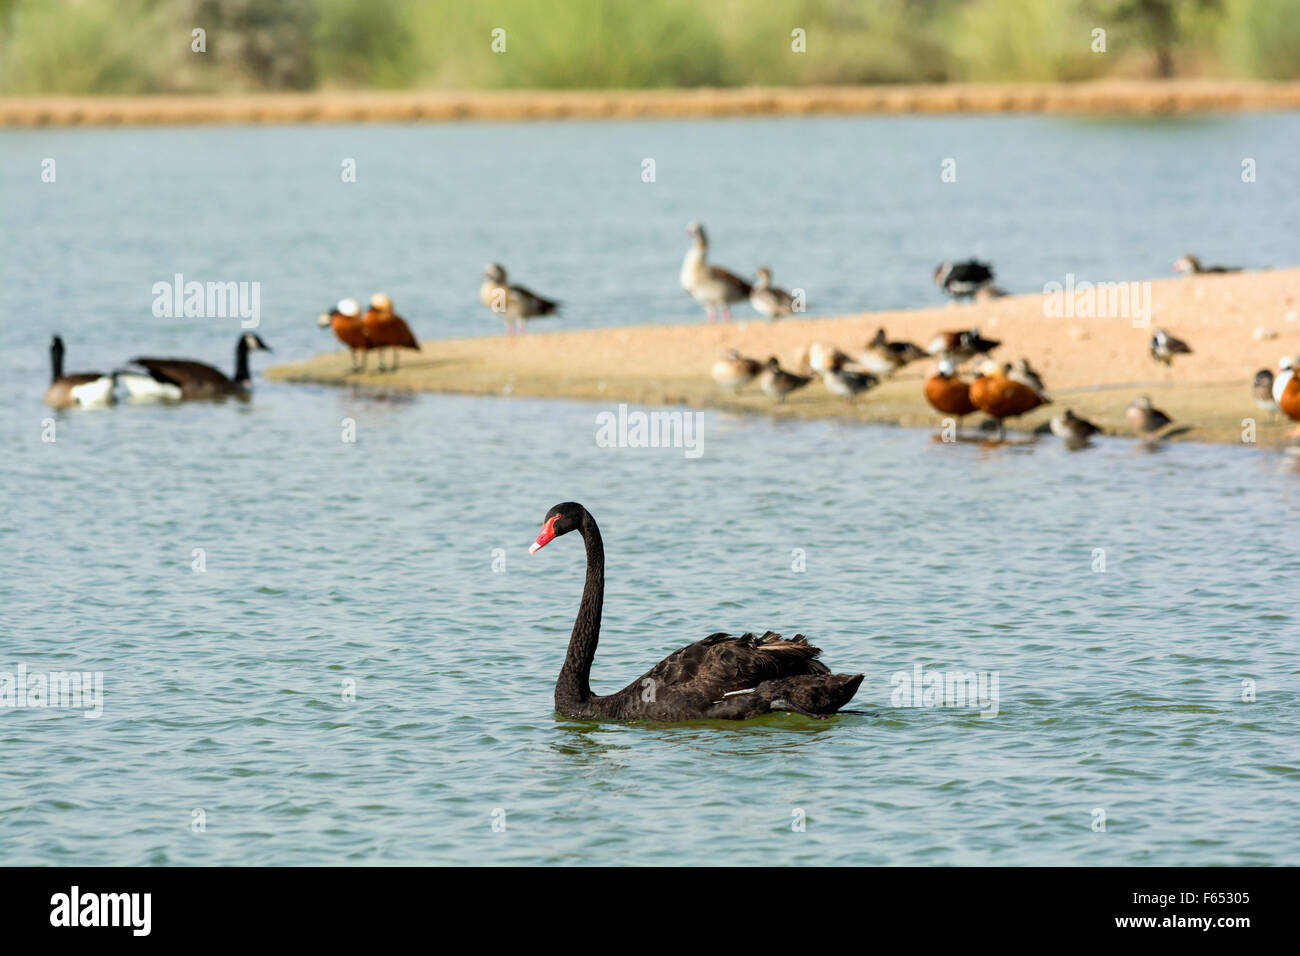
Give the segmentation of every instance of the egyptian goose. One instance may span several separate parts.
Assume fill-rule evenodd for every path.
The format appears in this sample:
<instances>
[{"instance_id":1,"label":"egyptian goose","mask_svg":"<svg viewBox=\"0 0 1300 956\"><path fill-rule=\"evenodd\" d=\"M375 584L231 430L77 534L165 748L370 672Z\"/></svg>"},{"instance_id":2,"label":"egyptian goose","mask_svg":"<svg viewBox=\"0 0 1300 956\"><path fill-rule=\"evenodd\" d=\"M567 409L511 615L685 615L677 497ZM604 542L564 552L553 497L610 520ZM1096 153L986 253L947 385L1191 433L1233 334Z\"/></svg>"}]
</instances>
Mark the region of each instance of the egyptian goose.
<instances>
[{"instance_id":1,"label":"egyptian goose","mask_svg":"<svg viewBox=\"0 0 1300 956\"><path fill-rule=\"evenodd\" d=\"M688 234L694 239L685 256L681 269L680 278L681 285L697 302L705 307L707 320L713 322L717 311L724 322L730 319L730 304L744 300L750 296L752 289L750 284L728 270L707 264L708 239L704 229L699 223L693 222L688 226Z\"/></svg>"},{"instance_id":2,"label":"egyptian goose","mask_svg":"<svg viewBox=\"0 0 1300 956\"><path fill-rule=\"evenodd\" d=\"M321 313L318 317L318 325L323 328L330 328L340 342L350 350L352 371L364 371L369 350L373 347L365 332L359 304L355 299L348 298L341 300L329 313ZM357 360L358 352L361 358L359 366Z\"/></svg>"},{"instance_id":3,"label":"egyptian goose","mask_svg":"<svg viewBox=\"0 0 1300 956\"><path fill-rule=\"evenodd\" d=\"M763 367L762 363L754 359L742 357L736 349L726 351L724 356L713 363L712 376L716 383L737 392L759 375Z\"/></svg>"},{"instance_id":4,"label":"egyptian goose","mask_svg":"<svg viewBox=\"0 0 1300 956\"><path fill-rule=\"evenodd\" d=\"M1172 419L1162 411L1154 407L1148 396L1141 396L1126 407L1126 418L1143 439L1150 440L1162 429L1173 423Z\"/></svg>"},{"instance_id":5,"label":"egyptian goose","mask_svg":"<svg viewBox=\"0 0 1300 956\"><path fill-rule=\"evenodd\" d=\"M1218 274L1233 273L1241 271L1239 267L1227 267L1219 265L1211 266L1204 266L1196 256L1188 254L1181 257L1174 263L1172 271L1193 274Z\"/></svg>"},{"instance_id":6,"label":"egyptian goose","mask_svg":"<svg viewBox=\"0 0 1300 956\"><path fill-rule=\"evenodd\" d=\"M784 403L786 397L789 393L806 386L812 381L811 376L796 375L780 368L777 358L772 356L767 361L759 377L759 384L762 391L766 394L777 399L779 403Z\"/></svg>"},{"instance_id":7,"label":"egyptian goose","mask_svg":"<svg viewBox=\"0 0 1300 956\"><path fill-rule=\"evenodd\" d=\"M970 384L957 377L954 365L951 359L944 359L939 362L937 371L925 380L923 388L924 394L930 405L942 414L955 416L957 420L957 433L960 434L962 419L977 410L970 397Z\"/></svg>"},{"instance_id":8,"label":"egyptian goose","mask_svg":"<svg viewBox=\"0 0 1300 956\"><path fill-rule=\"evenodd\" d=\"M831 393L845 398L851 402L858 395L878 385L881 381L877 376L848 361L844 353L837 353L831 360L828 366L818 371L824 384Z\"/></svg>"},{"instance_id":9,"label":"egyptian goose","mask_svg":"<svg viewBox=\"0 0 1300 956\"><path fill-rule=\"evenodd\" d=\"M933 271L934 284L956 300L972 298L984 287L992 282L994 275L991 265L973 259L963 262L944 261Z\"/></svg>"},{"instance_id":10,"label":"egyptian goose","mask_svg":"<svg viewBox=\"0 0 1300 956\"><path fill-rule=\"evenodd\" d=\"M1167 365L1171 365L1175 355L1182 354L1192 354L1192 350L1187 343L1170 335L1164 329L1157 329L1150 342L1149 349L1152 358Z\"/></svg>"},{"instance_id":11,"label":"egyptian goose","mask_svg":"<svg viewBox=\"0 0 1300 956\"><path fill-rule=\"evenodd\" d=\"M884 328L879 328L873 338L866 346L858 361L864 368L878 375L890 376L897 370L927 355L925 351L913 343L906 341L888 341Z\"/></svg>"},{"instance_id":12,"label":"egyptian goose","mask_svg":"<svg viewBox=\"0 0 1300 956\"><path fill-rule=\"evenodd\" d=\"M786 291L771 285L771 272L767 267L757 269L755 282L750 289L749 300L753 308L762 315L770 319L776 319L783 315L795 314L793 297Z\"/></svg>"},{"instance_id":13,"label":"egyptian goose","mask_svg":"<svg viewBox=\"0 0 1300 956\"><path fill-rule=\"evenodd\" d=\"M558 308L558 303L536 294L524 287L507 284L506 268L497 263L489 263L484 270L479 299L490 309L505 320L507 335L526 332L526 322L532 318L554 314Z\"/></svg>"},{"instance_id":14,"label":"egyptian goose","mask_svg":"<svg viewBox=\"0 0 1300 956\"><path fill-rule=\"evenodd\" d=\"M52 371L51 382L44 395L44 402L54 409L105 407L115 403L114 386L116 373L82 373L64 374L63 370L65 347L62 338L56 335L51 339L50 350Z\"/></svg>"},{"instance_id":15,"label":"egyptian goose","mask_svg":"<svg viewBox=\"0 0 1300 956\"><path fill-rule=\"evenodd\" d=\"M941 358L948 357L957 362L963 362L981 354L986 355L1001 344L1000 340L985 339L980 334L978 328L962 331L951 331L937 333L930 343L927 350L930 356Z\"/></svg>"},{"instance_id":16,"label":"egyptian goose","mask_svg":"<svg viewBox=\"0 0 1300 956\"><path fill-rule=\"evenodd\" d=\"M1063 414L1053 417L1050 421L1050 432L1065 441L1067 447L1076 448L1084 447L1091 436L1100 433L1101 429L1091 422L1074 414L1071 409L1066 409Z\"/></svg>"},{"instance_id":17,"label":"egyptian goose","mask_svg":"<svg viewBox=\"0 0 1300 956\"><path fill-rule=\"evenodd\" d=\"M1051 402L1032 387L1008 377L1007 372L1009 366L1000 367L992 361L986 361L981 369L981 373L970 385L970 398L975 407L988 414L997 421L999 441L1005 437L1004 419L1017 417Z\"/></svg>"},{"instance_id":18,"label":"egyptian goose","mask_svg":"<svg viewBox=\"0 0 1300 956\"><path fill-rule=\"evenodd\" d=\"M251 385L248 357L249 350L271 350L256 333L243 333L237 342L233 377L228 377L214 367L195 361L179 359L139 357L131 360L133 364L143 367L148 374L123 373L119 375L134 399L147 401L213 399L230 395L245 396Z\"/></svg>"},{"instance_id":19,"label":"egyptian goose","mask_svg":"<svg viewBox=\"0 0 1300 956\"><path fill-rule=\"evenodd\" d=\"M1300 421L1300 379L1295 376L1294 362L1292 358L1286 357L1279 362L1279 373L1274 379L1272 394L1276 405L1286 416L1296 421Z\"/></svg>"},{"instance_id":20,"label":"egyptian goose","mask_svg":"<svg viewBox=\"0 0 1300 956\"><path fill-rule=\"evenodd\" d=\"M398 348L405 348L419 352L420 346L406 322L393 312L391 300L384 293L375 293L370 300L370 307L362 318L363 333L371 348L380 349L389 347L391 358L390 368L385 368L382 351L378 351L378 371L398 371Z\"/></svg>"}]
</instances>

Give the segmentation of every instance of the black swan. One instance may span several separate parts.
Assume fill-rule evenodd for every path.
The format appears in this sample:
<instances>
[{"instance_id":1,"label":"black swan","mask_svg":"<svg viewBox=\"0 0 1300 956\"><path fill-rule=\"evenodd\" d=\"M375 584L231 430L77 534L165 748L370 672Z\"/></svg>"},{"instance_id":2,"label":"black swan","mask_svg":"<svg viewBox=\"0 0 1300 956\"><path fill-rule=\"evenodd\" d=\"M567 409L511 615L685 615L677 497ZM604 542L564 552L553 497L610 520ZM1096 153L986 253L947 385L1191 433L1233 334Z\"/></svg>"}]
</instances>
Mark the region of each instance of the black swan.
<instances>
[{"instance_id":1,"label":"black swan","mask_svg":"<svg viewBox=\"0 0 1300 956\"><path fill-rule=\"evenodd\" d=\"M604 556L602 539L594 518L580 503L568 502L551 507L530 553L534 553L555 538L577 529L584 539L587 559L586 581L564 664L555 687L555 710L568 717L671 721L702 719L745 719L775 711L789 711L824 720L852 700L864 675L832 674L827 666L816 659L821 652L799 635L789 641L770 631L759 638L749 633L736 637L719 632L674 652L626 688L605 697L593 694L588 680L599 637L604 593Z\"/></svg>"}]
</instances>

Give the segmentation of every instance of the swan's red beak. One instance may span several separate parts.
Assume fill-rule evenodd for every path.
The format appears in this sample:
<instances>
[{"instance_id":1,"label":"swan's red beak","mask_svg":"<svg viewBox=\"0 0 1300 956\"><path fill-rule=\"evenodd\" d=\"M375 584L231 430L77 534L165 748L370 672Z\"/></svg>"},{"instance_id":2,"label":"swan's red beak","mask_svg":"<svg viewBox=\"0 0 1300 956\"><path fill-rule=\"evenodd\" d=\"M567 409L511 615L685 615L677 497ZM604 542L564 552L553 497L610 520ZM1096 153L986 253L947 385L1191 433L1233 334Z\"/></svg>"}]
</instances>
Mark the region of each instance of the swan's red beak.
<instances>
[{"instance_id":1,"label":"swan's red beak","mask_svg":"<svg viewBox=\"0 0 1300 956\"><path fill-rule=\"evenodd\" d=\"M558 514L547 519L540 532L535 542L530 546L529 551L530 554L534 553L552 540L555 536L554 529L554 525L559 516Z\"/></svg>"}]
</instances>

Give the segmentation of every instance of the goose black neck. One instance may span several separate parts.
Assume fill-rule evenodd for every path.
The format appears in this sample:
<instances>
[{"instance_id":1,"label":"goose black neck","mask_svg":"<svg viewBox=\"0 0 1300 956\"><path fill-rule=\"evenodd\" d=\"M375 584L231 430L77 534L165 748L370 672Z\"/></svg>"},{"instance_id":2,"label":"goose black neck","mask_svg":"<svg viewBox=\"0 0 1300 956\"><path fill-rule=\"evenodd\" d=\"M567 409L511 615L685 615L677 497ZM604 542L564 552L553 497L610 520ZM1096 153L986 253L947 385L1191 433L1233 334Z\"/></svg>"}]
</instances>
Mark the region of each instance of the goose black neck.
<instances>
[{"instance_id":1,"label":"goose black neck","mask_svg":"<svg viewBox=\"0 0 1300 956\"><path fill-rule=\"evenodd\" d=\"M236 358L235 373L233 381L238 384L244 384L251 380L248 361L249 346L246 337L241 337L236 349Z\"/></svg>"},{"instance_id":2,"label":"goose black neck","mask_svg":"<svg viewBox=\"0 0 1300 956\"><path fill-rule=\"evenodd\" d=\"M51 346L52 382L56 381L63 376L63 366L64 350L61 342L56 342Z\"/></svg>"},{"instance_id":3,"label":"goose black neck","mask_svg":"<svg viewBox=\"0 0 1300 956\"><path fill-rule=\"evenodd\" d=\"M595 522L588 513L584 512L579 530L584 540L587 562L586 580L577 617L575 621L565 661L556 685L555 698L557 710L566 712L592 697L589 681L591 667L598 643L603 604L604 578L604 555L602 538Z\"/></svg>"}]
</instances>

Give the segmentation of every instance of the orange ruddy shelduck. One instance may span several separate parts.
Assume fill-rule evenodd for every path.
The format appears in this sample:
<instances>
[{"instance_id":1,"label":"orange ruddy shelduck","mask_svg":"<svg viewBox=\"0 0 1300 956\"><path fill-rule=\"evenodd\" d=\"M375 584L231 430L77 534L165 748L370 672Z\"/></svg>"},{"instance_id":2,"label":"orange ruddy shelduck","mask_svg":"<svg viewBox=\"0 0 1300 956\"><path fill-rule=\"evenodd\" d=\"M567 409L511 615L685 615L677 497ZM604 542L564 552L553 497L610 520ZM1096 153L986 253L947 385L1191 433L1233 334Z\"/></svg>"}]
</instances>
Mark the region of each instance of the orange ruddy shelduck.
<instances>
[{"instance_id":1,"label":"orange ruddy shelduck","mask_svg":"<svg viewBox=\"0 0 1300 956\"><path fill-rule=\"evenodd\" d=\"M926 379L924 383L924 393L927 400L936 410L943 414L955 416L957 420L957 431L959 435L962 419L977 410L970 397L970 384L957 377L953 363L947 359L939 363L937 372Z\"/></svg>"},{"instance_id":2,"label":"orange ruddy shelduck","mask_svg":"<svg viewBox=\"0 0 1300 956\"><path fill-rule=\"evenodd\" d=\"M389 348L391 353L391 364L387 370L395 372L398 368L397 348L405 348L419 351L420 346L406 322L393 312L391 300L381 292L371 296L370 307L363 317L362 326L365 336L374 349ZM383 351L379 352L379 370L384 372Z\"/></svg>"},{"instance_id":3,"label":"orange ruddy shelduck","mask_svg":"<svg viewBox=\"0 0 1300 956\"><path fill-rule=\"evenodd\" d=\"M1034 388L1007 376L1009 365L1001 367L991 361L985 361L980 374L970 385L970 399L974 406L997 420L999 440L1004 437L1004 419L1012 417L1017 417L1050 402Z\"/></svg>"},{"instance_id":4,"label":"orange ruddy shelduck","mask_svg":"<svg viewBox=\"0 0 1300 956\"><path fill-rule=\"evenodd\" d=\"M318 325L323 328L330 328L341 343L349 349L352 366L352 371L364 371L368 351L372 346L365 333L361 316L359 303L354 299L342 299L331 311L318 315ZM358 351L361 357L360 366L357 360Z\"/></svg>"}]
</instances>

